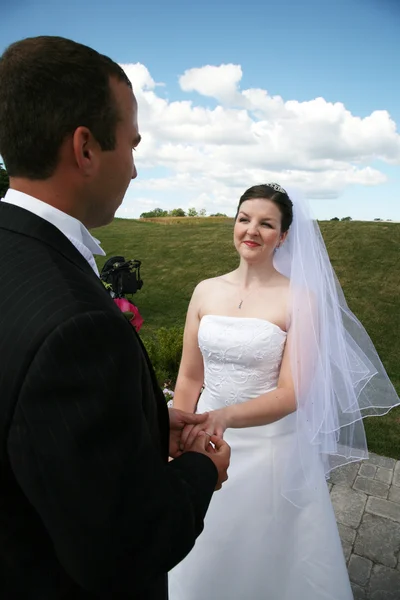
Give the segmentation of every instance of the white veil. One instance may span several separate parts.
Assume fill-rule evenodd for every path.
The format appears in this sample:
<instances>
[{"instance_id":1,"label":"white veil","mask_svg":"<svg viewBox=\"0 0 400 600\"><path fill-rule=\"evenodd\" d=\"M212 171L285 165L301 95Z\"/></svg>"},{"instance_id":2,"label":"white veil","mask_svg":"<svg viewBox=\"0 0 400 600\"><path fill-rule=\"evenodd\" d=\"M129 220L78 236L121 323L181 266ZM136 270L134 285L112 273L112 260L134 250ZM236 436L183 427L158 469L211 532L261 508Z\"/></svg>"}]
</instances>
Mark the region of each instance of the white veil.
<instances>
[{"instance_id":1,"label":"white veil","mask_svg":"<svg viewBox=\"0 0 400 600\"><path fill-rule=\"evenodd\" d=\"M348 307L343 292L332 267L317 222L312 216L307 202L296 194L293 203L293 222L285 241L275 254L274 265L277 270L290 279L290 314L288 318L288 343L297 401L296 421L296 440L289 457L282 490L284 497L300 507L303 503L303 494L307 495L321 477L315 478L322 465L326 476L336 467L368 457L367 443L363 424L363 417L384 415L400 401L370 338L362 325Z\"/></svg>"}]
</instances>

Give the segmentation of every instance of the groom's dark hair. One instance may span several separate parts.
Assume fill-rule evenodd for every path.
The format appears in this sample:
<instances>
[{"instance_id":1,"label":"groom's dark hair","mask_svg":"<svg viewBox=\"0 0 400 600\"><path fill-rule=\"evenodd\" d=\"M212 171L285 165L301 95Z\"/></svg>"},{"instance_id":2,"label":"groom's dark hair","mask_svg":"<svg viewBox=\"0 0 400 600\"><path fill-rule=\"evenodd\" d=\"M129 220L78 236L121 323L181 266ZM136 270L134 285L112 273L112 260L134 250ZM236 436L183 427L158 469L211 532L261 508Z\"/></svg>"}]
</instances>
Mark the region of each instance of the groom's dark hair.
<instances>
[{"instance_id":1,"label":"groom's dark hair","mask_svg":"<svg viewBox=\"0 0 400 600\"><path fill-rule=\"evenodd\" d=\"M72 134L80 125L89 128L104 151L114 150L116 126L120 118L114 96L110 87L110 78L115 78L131 87L131 83L122 68L109 58L84 45L62 37L40 36L19 41L9 46L0 58L0 150L9 176L40 180L46 179L52 175L58 163L60 147L67 136Z\"/></svg>"}]
</instances>

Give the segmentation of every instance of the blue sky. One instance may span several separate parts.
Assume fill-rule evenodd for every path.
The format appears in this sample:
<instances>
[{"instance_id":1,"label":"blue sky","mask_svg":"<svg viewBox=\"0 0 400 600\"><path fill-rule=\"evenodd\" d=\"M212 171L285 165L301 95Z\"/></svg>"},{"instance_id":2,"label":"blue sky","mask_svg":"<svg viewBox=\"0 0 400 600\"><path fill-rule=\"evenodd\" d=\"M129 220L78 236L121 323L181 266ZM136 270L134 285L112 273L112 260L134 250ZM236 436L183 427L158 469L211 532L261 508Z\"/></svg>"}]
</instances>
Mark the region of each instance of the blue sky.
<instances>
[{"instance_id":1,"label":"blue sky","mask_svg":"<svg viewBox=\"0 0 400 600\"><path fill-rule=\"evenodd\" d=\"M137 97L143 104L142 133L157 140L138 154L139 179L130 186L122 216L135 216L152 206L181 207L193 206L233 213L238 191L259 182L262 153L266 148L264 141L257 159L244 148L244 163L240 164L240 153L235 149L230 160L229 143L231 121L224 121L223 152L206 142L197 146L205 162L201 164L196 157L177 173L172 159L179 161L182 155L174 144L187 149L192 143L192 129L185 130L183 113L177 104L177 121L161 134L164 146L158 145L154 94L167 103L191 101L193 106L209 111L201 118L212 119L213 127L222 128L215 118L225 110L235 110L233 95L226 101L215 93L216 83L208 84L210 73L204 70L191 75L188 89L183 90L178 78L188 70L229 64L241 67L240 90L257 89L267 90L270 96L280 95L284 102L297 101L296 118L289 127L285 118L278 123L290 128L282 133L286 146L299 145L295 155L285 163L284 145L279 150L282 156L277 167L268 150L265 155L265 172L284 184L304 181L318 218L349 215L359 219L388 218L400 221L400 171L399 166L400 84L398 74L400 60L400 5L393 0L314 0L273 2L256 0L244 2L217 0L197 3L181 0L150 0L146 3L122 0L112 2L41 0L14 0L1 7L0 51L16 39L41 34L62 35L92 46L123 64L142 64L155 82L162 82L163 86L144 87ZM313 107L300 105L322 97L326 103L342 103L350 115L345 130L361 137L350 153L341 144L337 146L327 138L336 134L321 124L321 138L304 151L295 134L304 112L303 136ZM370 125L365 121L362 132L357 129L358 121L369 117L375 111L387 111L391 117L383 117L382 126L375 119L369 152L363 152ZM215 185L207 181L207 170L200 175L198 166L218 155L219 173L224 172L223 182L215 172ZM168 145L167 131L183 131L172 145ZM273 115L263 116L268 130L275 125ZM334 176L326 164L321 171L321 158L332 160ZM353 176L350 169L372 169ZM389 119L397 125L397 134L390 131ZM229 72L220 71L229 88ZM308 166L309 155L319 160ZM324 107L322 119L331 119ZM253 113L251 123L261 118ZM312 125L313 136L319 131ZM338 174L343 169L343 183ZM212 92L202 93L204 86Z\"/></svg>"}]
</instances>

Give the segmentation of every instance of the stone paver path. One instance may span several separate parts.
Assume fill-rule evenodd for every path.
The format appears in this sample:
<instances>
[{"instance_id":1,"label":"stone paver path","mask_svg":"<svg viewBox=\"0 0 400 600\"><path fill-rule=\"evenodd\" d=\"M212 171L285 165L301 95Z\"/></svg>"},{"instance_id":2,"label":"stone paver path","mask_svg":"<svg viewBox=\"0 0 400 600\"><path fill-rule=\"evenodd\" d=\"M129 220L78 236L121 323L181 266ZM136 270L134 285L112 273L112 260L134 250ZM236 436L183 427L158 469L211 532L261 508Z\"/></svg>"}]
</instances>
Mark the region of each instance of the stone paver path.
<instances>
[{"instance_id":1,"label":"stone paver path","mask_svg":"<svg viewBox=\"0 0 400 600\"><path fill-rule=\"evenodd\" d=\"M351 581L355 600L400 600L400 461L370 454L370 460L359 463L353 463L333 472L329 482L331 497L334 508Z\"/></svg>"}]
</instances>

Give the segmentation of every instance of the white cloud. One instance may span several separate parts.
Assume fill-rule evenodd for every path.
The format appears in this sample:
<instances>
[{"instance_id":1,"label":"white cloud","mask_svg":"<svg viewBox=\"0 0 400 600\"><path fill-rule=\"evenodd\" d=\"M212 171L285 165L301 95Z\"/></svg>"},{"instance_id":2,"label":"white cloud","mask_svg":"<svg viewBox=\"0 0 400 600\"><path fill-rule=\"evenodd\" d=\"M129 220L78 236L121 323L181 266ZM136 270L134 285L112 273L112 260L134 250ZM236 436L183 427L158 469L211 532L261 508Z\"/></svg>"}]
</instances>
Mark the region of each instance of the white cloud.
<instances>
[{"instance_id":1,"label":"white cloud","mask_svg":"<svg viewBox=\"0 0 400 600\"><path fill-rule=\"evenodd\" d=\"M242 78L242 70L240 65L228 64L217 66L208 65L201 68L195 68L187 70L179 79L180 86L184 92L195 91L202 95L212 97L224 102L234 102L240 100L240 95L238 89L238 85Z\"/></svg>"},{"instance_id":2,"label":"white cloud","mask_svg":"<svg viewBox=\"0 0 400 600\"><path fill-rule=\"evenodd\" d=\"M148 70L145 66L140 63L131 64L121 64L120 66L122 67L136 89L140 89L141 90L146 89L150 90L154 89L157 85L151 76Z\"/></svg>"},{"instance_id":3,"label":"white cloud","mask_svg":"<svg viewBox=\"0 0 400 600\"><path fill-rule=\"evenodd\" d=\"M239 65L206 66L187 70L178 80L183 94L190 93L189 99L169 101L159 95L156 89L162 84L156 83L143 64L122 65L131 80L139 105L139 123L143 140L135 156L139 173L139 179L132 184L127 197L145 197L147 204L138 202L137 214L147 209L152 198L157 206L206 207L208 211L229 210L232 214L240 193L253 184L272 180L302 190L311 198L336 198L350 185L374 186L385 182L386 177L379 169L379 161L389 164L400 164L400 137L394 122L386 110L375 111L363 118L353 115L341 102L331 103L320 97L302 102L270 95L266 89L239 89L243 71ZM194 99L197 94L214 99L215 106L211 108ZM154 176L152 169L165 171Z\"/></svg>"}]
</instances>

